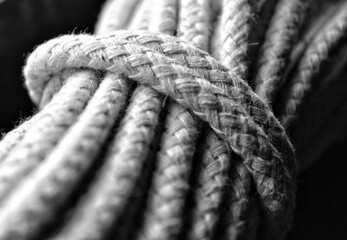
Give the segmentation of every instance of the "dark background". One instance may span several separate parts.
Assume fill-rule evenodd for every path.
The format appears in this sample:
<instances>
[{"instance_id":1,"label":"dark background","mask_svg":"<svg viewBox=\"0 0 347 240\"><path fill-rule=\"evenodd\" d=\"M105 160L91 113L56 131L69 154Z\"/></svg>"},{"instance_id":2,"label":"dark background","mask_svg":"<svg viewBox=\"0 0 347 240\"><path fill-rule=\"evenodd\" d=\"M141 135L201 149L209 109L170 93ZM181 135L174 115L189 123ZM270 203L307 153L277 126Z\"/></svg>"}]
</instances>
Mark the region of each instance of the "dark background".
<instances>
[{"instance_id":1,"label":"dark background","mask_svg":"<svg viewBox=\"0 0 347 240\"><path fill-rule=\"evenodd\" d=\"M92 32L103 0L76 0L72 1L66 0L8 0L4 2L0 2L0 94L1 98L0 105L0 129L3 134L11 129L22 119L32 114L34 108L23 85L23 79L21 72L26 55L32 51L35 45L61 34L76 32ZM336 142L314 165L299 175L298 182L298 188L297 205L294 224L288 239L347 239L347 137ZM35 8L29 7L35 3Z\"/></svg>"}]
</instances>

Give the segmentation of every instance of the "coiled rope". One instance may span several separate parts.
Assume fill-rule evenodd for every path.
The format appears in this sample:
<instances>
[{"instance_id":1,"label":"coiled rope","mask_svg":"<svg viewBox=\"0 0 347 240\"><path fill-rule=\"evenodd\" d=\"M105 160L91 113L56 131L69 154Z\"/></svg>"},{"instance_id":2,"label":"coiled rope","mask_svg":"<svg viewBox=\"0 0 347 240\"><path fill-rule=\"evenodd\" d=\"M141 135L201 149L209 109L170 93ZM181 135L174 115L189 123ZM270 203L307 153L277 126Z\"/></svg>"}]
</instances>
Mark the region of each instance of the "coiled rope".
<instances>
[{"instance_id":1,"label":"coiled rope","mask_svg":"<svg viewBox=\"0 0 347 240\"><path fill-rule=\"evenodd\" d=\"M31 98L42 110L5 136L0 144L0 239L110 239L116 237L120 239L283 239L291 226L295 199L295 180L298 169L293 148L283 128L266 103L273 103L279 116L289 129L295 129L291 119L298 116L301 103L314 73L314 67L306 68L305 62L317 55L315 66L321 65L335 46L342 44L345 28L345 3L322 32L310 31L303 41L295 42L310 2L301 0L279 1L262 44L255 69L252 62L257 53L248 56L251 41L261 41L262 33L253 33L256 27L267 24L274 1L227 1L215 2L196 0L141 0L111 0L105 4L96 27L96 35L83 34L62 36L42 44L29 56L24 70L25 82ZM292 74L296 68L308 72L300 83L299 96L296 85L299 74ZM327 111L325 120L311 130L311 137L329 120ZM308 45L308 38L314 39L318 46L327 42L327 49ZM295 107L276 108L283 104L288 107L295 98ZM339 105L346 95L342 94L334 104ZM255 86L256 95L244 80ZM221 62L209 56L209 49ZM342 65L333 69L341 72Z\"/></svg>"}]
</instances>

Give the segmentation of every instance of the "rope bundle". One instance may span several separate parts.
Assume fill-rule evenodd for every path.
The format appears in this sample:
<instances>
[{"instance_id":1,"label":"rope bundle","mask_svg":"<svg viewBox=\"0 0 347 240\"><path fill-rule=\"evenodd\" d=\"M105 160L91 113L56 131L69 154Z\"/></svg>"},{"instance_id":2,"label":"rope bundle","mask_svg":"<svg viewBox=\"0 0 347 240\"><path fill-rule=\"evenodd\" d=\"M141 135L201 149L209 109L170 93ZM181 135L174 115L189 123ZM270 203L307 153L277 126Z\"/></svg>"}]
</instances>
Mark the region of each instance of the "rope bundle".
<instances>
[{"instance_id":1,"label":"rope bundle","mask_svg":"<svg viewBox=\"0 0 347 240\"><path fill-rule=\"evenodd\" d=\"M337 77L329 78L329 72L342 70L344 64L335 64L346 52L338 54L333 51L344 46L346 3L341 2L338 11L334 4L328 9L334 16L321 32L315 32L316 26L302 26L310 4L304 0L278 1L273 17L274 1L261 1L257 3L245 0L230 1L174 0L119 0L106 2L96 28L97 35L82 34L62 36L42 44L29 57L23 72L30 97L42 110L4 137L0 144L0 239L110 239L116 237L122 239L283 239L291 226L295 199L295 180L298 168L293 148L284 129L267 104L273 104L275 111L298 143L295 119L301 118L301 109L307 108L305 98L317 99L316 95L308 95L312 78L318 77L317 68L332 55L324 81L314 89L321 89L329 83L330 91L341 87ZM308 140L328 121L332 110L326 109L321 122L309 129ZM344 92L339 92L339 97L333 104L338 107L346 96ZM297 41L299 33L307 28L304 39ZM261 42L261 47L253 48L252 41ZM251 32L258 27L266 31ZM322 112L318 109L314 109L315 115ZM245 80L255 89L255 94ZM341 113L340 122L346 117ZM214 59L207 51L220 60Z\"/></svg>"}]
</instances>

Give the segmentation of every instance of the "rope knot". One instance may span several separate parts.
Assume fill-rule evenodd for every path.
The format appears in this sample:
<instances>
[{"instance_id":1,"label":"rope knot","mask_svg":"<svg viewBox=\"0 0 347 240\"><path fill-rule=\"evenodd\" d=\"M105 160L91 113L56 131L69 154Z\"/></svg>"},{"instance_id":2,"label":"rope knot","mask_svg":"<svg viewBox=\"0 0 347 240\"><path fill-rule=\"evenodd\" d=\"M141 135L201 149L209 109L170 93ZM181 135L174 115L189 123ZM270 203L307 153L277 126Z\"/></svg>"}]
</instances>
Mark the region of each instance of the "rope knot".
<instances>
[{"instance_id":1,"label":"rope knot","mask_svg":"<svg viewBox=\"0 0 347 240\"><path fill-rule=\"evenodd\" d=\"M29 57L24 69L25 83L29 91L29 95L36 104L41 103L43 93L52 76L57 76L67 69L76 69L85 68L100 72L123 76L138 83L147 85L159 92L169 96L181 105L191 110L196 116L209 123L210 127L225 141L234 152L240 155L252 176L270 229L274 235L286 233L291 221L295 195L294 190L296 170L295 156L293 148L282 126L265 103L256 95L244 81L228 71L226 67L211 57L208 53L198 49L174 37L142 31L117 31L111 34L96 36L84 34L62 36L47 42L37 48ZM231 85L227 92L219 86L220 80Z\"/></svg>"}]
</instances>

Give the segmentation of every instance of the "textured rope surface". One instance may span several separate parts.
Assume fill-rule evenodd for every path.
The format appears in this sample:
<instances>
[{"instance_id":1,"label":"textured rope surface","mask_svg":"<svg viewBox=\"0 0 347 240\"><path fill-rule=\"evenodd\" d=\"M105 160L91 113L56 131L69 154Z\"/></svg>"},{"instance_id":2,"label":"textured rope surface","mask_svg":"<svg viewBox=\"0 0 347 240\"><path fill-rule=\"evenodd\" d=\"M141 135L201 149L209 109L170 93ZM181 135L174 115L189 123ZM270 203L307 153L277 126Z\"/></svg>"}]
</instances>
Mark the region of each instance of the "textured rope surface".
<instances>
[{"instance_id":1,"label":"textured rope surface","mask_svg":"<svg viewBox=\"0 0 347 240\"><path fill-rule=\"evenodd\" d=\"M24 72L29 95L40 108L39 112L4 137L0 144L0 223L0 239L81 239L100 240L113 238L124 239L283 239L290 228L295 198L295 180L297 169L293 148L283 128L272 112L272 107L284 123L298 148L302 167L322 152L313 150L317 144L323 150L336 139L346 117L344 105L346 99L341 74L345 65L345 41L346 4L342 1L309 16L306 11L310 1L292 0L288 1L266 0L262 1L140 0L109 0L105 4L96 27L95 36L85 34L62 36L42 44L29 56ZM260 96L256 95L245 81L249 82ZM319 116L319 121L311 122L315 116ZM207 51L217 58L212 58Z\"/></svg>"},{"instance_id":2,"label":"textured rope surface","mask_svg":"<svg viewBox=\"0 0 347 240\"><path fill-rule=\"evenodd\" d=\"M220 55L222 63L230 69L231 71L245 79L247 77L248 71L247 53L248 47L248 39L252 21L252 8L248 0L239 0L233 1L223 0L221 20L221 42L222 46Z\"/></svg>"},{"instance_id":3,"label":"textured rope surface","mask_svg":"<svg viewBox=\"0 0 347 240\"><path fill-rule=\"evenodd\" d=\"M261 53L258 65L259 65L255 80L256 89L256 93L266 101L271 102L274 98L279 85L283 84L282 73L288 61L290 50L291 52L292 45L299 29L298 26L302 20L302 16L305 10L308 5L307 1L297 0L283 0L278 3L276 12L271 21L269 29L267 31L265 42L262 47Z\"/></svg>"},{"instance_id":4,"label":"textured rope surface","mask_svg":"<svg viewBox=\"0 0 347 240\"><path fill-rule=\"evenodd\" d=\"M140 239L172 239L178 236L182 228L183 222L182 216L185 206L185 198L189 189L189 178L192 167L192 159L195 149L195 140L197 136L197 130L195 122L190 113L176 103L168 103L168 109L169 109L165 124L166 129L162 138L161 145L161 149L157 156L157 167L153 177L153 185L150 191L150 196L148 200L148 207L145 215L144 224L141 231L138 235ZM153 13L155 17L151 19L148 28L155 32L165 32L172 35L177 28L177 7L178 1L159 1L161 2ZM184 25L186 21L182 21L180 25Z\"/></svg>"},{"instance_id":5,"label":"textured rope surface","mask_svg":"<svg viewBox=\"0 0 347 240\"><path fill-rule=\"evenodd\" d=\"M289 125L297 115L297 109L302 103L304 97L307 91L311 90L311 81L312 77L317 71L322 63L326 60L331 49L338 45L340 41L344 40L343 36L346 34L347 18L347 6L345 3L338 12L314 38L312 43L306 50L298 65L296 72L290 82L290 86L287 91L287 92L282 95L283 101L285 104L281 113L281 120L284 125Z\"/></svg>"},{"instance_id":6,"label":"textured rope surface","mask_svg":"<svg viewBox=\"0 0 347 240\"><path fill-rule=\"evenodd\" d=\"M40 99L39 95L50 76L57 74L65 68L75 68L86 67L96 70L109 71L120 75L124 75L141 83L148 84L158 91L168 95L184 106L190 108L198 116L209 123L216 133L226 140L231 148L242 157L252 175L261 198L263 207L269 218L269 224L273 231L282 232L282 228L288 220L293 204L293 183L290 175L295 172L294 163L286 162L281 158L281 152L290 157L288 161L293 161L293 152L282 128L265 105L251 91L241 80L233 79L236 90L230 97L225 95L222 90L177 61L165 55L177 47L181 52L184 48L196 53L196 57L190 57L190 67L198 64L206 58L212 61L205 53L173 38L144 32L135 33L124 31L112 35L97 37L85 35L73 36L65 36L52 40L41 46L31 55L25 68L26 83L33 99ZM248 96L260 105L256 106L260 110L253 114L262 116L261 122L273 121L272 131L264 130L270 133L268 138L262 127L255 123L242 106L242 96ZM214 60L211 65L215 65L218 70L211 70L210 78L218 76L218 80L231 77L224 67ZM150 48L143 46L147 41L152 45L157 42L156 49L161 46L163 54L156 52L154 48ZM274 147L269 138L279 140ZM137 49L134 54L127 49ZM245 93L240 96L239 91ZM264 120L265 116L271 119ZM237 88L238 84L243 88ZM279 222L281 227L276 226Z\"/></svg>"},{"instance_id":7,"label":"textured rope surface","mask_svg":"<svg viewBox=\"0 0 347 240\"><path fill-rule=\"evenodd\" d=\"M3 161L0 170L0 200L2 200L14 186L37 166L47 155L57 143L68 127L76 121L77 116L83 109L97 87L96 82L96 75L91 72L84 72L85 75L81 78L80 74L72 77L64 87L63 91L60 91L48 105L36 117L35 122L26 133L22 140L14 149L18 154L14 155L8 155ZM35 144L35 148L31 147Z\"/></svg>"}]
</instances>

